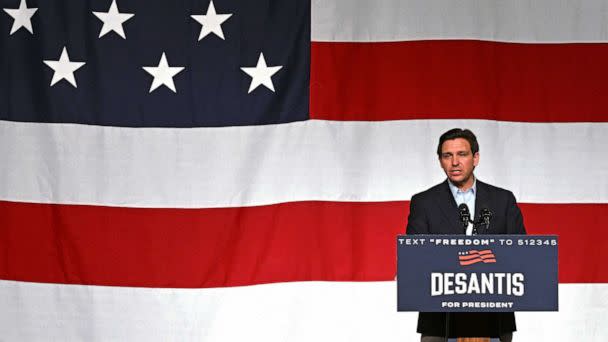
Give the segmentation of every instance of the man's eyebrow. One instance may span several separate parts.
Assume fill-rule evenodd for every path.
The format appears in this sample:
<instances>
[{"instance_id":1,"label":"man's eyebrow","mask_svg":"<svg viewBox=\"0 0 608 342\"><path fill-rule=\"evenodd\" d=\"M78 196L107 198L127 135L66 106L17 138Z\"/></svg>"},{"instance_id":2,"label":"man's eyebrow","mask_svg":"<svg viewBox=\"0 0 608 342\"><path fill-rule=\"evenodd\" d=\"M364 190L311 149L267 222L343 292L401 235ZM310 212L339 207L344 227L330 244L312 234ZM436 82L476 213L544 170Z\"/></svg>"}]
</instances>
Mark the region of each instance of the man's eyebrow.
<instances>
[{"instance_id":1,"label":"man's eyebrow","mask_svg":"<svg viewBox=\"0 0 608 342\"><path fill-rule=\"evenodd\" d=\"M467 154L471 152L467 150L459 150L461 151L457 151L454 153L462 154ZM454 152L442 152L441 155L452 155L453 153Z\"/></svg>"}]
</instances>

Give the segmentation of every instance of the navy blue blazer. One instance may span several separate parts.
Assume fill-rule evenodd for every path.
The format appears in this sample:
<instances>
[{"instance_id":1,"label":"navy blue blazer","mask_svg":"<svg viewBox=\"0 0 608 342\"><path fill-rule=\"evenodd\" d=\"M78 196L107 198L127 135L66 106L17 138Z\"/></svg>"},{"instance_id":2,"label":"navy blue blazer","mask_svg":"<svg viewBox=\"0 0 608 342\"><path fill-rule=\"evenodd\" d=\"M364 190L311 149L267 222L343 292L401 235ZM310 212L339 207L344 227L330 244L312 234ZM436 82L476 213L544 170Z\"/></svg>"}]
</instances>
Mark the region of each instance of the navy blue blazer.
<instances>
[{"instance_id":1,"label":"navy blue blazer","mask_svg":"<svg viewBox=\"0 0 608 342\"><path fill-rule=\"evenodd\" d=\"M460 222L458 208L446 181L412 197L406 233L411 234L464 234L464 228ZM493 214L488 230L481 228L479 234L526 234L522 216L512 192L482 182L477 179L476 186L475 211L474 218L478 218L483 208L488 208ZM449 337L496 337L516 330L514 313L451 313L449 317ZM417 331L421 334L435 336L446 336L446 313L422 312L419 314Z\"/></svg>"}]
</instances>

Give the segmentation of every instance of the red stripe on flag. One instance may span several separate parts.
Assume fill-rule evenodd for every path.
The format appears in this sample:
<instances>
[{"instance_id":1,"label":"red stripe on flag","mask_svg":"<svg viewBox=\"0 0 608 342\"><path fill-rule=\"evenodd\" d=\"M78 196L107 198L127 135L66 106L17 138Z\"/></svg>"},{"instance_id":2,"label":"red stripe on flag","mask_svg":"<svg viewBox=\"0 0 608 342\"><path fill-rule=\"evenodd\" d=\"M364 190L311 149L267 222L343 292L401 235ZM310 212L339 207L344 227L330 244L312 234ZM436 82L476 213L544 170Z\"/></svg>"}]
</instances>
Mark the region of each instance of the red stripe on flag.
<instances>
[{"instance_id":1,"label":"red stripe on flag","mask_svg":"<svg viewBox=\"0 0 608 342\"><path fill-rule=\"evenodd\" d=\"M79 284L156 287L212 287L246 285L264 283L315 280L340 281L370 281L394 279L396 234L404 232L410 202L352 203L311 201L242 208L202 209L151 209L17 203L0 201L0 215L4 225L0 230L0 278L26 281ZM596 241L604 234L602 223L608 221L608 204L521 204L529 234L560 234L560 282L591 283L608 282L608 268L586 260L608 260L608 249Z\"/></svg>"},{"instance_id":2,"label":"red stripe on flag","mask_svg":"<svg viewBox=\"0 0 608 342\"><path fill-rule=\"evenodd\" d=\"M0 216L4 225L0 232L0 278L41 282L152 287L213 287L247 285L263 283L314 280L343 281L366 281L394 279L396 235L405 231L406 214L408 206L406 202L377 203L342 203L313 201L254 207L211 209L145 209L68 205L55 205L0 202Z\"/></svg>"},{"instance_id":3,"label":"red stripe on flag","mask_svg":"<svg viewBox=\"0 0 608 342\"><path fill-rule=\"evenodd\" d=\"M605 228L608 221L608 204L519 204L523 214L528 233L542 235L559 234L559 283L608 283L608 269L603 263L589 262L589 260L608 260L608 249L605 240L607 233Z\"/></svg>"},{"instance_id":4,"label":"red stripe on flag","mask_svg":"<svg viewBox=\"0 0 608 342\"><path fill-rule=\"evenodd\" d=\"M482 261L481 259L475 259L471 260L465 261L460 261L460 265L462 266L466 266L470 265L475 264Z\"/></svg>"},{"instance_id":5,"label":"red stripe on flag","mask_svg":"<svg viewBox=\"0 0 608 342\"><path fill-rule=\"evenodd\" d=\"M469 253L473 253L481 255L484 254L492 253L492 251L490 250L483 250L479 251L475 250L470 250Z\"/></svg>"},{"instance_id":6,"label":"red stripe on flag","mask_svg":"<svg viewBox=\"0 0 608 342\"><path fill-rule=\"evenodd\" d=\"M471 255L459 256L459 260L468 260L476 258L484 259L489 258L493 258L495 257L494 254L486 254L482 255L476 254Z\"/></svg>"},{"instance_id":7,"label":"red stripe on flag","mask_svg":"<svg viewBox=\"0 0 608 342\"><path fill-rule=\"evenodd\" d=\"M479 255L474 254L474 255L459 256L459 260L467 260L479 258Z\"/></svg>"},{"instance_id":8,"label":"red stripe on flag","mask_svg":"<svg viewBox=\"0 0 608 342\"><path fill-rule=\"evenodd\" d=\"M486 263L495 263L497 259L493 258L473 258L475 259L467 260L460 260L460 265L465 266L470 265L481 262Z\"/></svg>"},{"instance_id":9,"label":"red stripe on flag","mask_svg":"<svg viewBox=\"0 0 608 342\"><path fill-rule=\"evenodd\" d=\"M480 258L482 259L493 258L495 257L494 254L489 254L487 255L481 255Z\"/></svg>"},{"instance_id":10,"label":"red stripe on flag","mask_svg":"<svg viewBox=\"0 0 608 342\"><path fill-rule=\"evenodd\" d=\"M311 50L311 117L317 119L348 120L439 119L491 119L507 121L538 122L608 122L608 96L602 96L608 74L608 44L522 44L480 41L445 41L437 40L384 43L313 43Z\"/></svg>"}]
</instances>

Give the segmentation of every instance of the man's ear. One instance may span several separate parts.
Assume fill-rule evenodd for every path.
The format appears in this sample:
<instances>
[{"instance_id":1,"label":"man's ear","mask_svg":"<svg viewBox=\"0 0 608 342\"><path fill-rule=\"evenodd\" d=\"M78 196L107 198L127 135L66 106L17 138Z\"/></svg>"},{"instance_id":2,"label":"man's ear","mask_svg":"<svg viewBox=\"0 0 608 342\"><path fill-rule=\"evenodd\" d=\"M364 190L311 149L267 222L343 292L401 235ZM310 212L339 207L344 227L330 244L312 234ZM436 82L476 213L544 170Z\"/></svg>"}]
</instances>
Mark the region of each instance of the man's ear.
<instances>
[{"instance_id":1,"label":"man's ear","mask_svg":"<svg viewBox=\"0 0 608 342\"><path fill-rule=\"evenodd\" d=\"M479 162L480 155L479 152L476 152L473 157L474 166L477 166Z\"/></svg>"}]
</instances>

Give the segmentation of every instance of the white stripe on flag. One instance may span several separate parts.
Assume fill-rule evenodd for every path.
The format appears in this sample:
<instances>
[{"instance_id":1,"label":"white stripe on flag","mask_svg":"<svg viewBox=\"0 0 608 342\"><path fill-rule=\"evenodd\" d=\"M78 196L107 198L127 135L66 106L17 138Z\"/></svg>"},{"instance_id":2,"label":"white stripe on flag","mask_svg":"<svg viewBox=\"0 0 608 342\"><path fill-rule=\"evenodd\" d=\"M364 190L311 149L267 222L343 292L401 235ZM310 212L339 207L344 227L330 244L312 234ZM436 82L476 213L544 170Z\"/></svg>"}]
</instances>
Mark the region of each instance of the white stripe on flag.
<instances>
[{"instance_id":1,"label":"white stripe on flag","mask_svg":"<svg viewBox=\"0 0 608 342\"><path fill-rule=\"evenodd\" d=\"M0 281L0 298L4 308L0 312L0 328L3 340L32 340L84 341L93 340L170 341L203 340L208 342L217 341L333 341L416 341L416 313L396 313L396 290L394 282L318 282L284 283L242 287L206 289L166 289L63 285ZM523 341L560 340L599 341L608 334L605 318L608 313L608 284L560 284L560 312L516 313L518 329L516 339Z\"/></svg>"},{"instance_id":2,"label":"white stripe on flag","mask_svg":"<svg viewBox=\"0 0 608 342\"><path fill-rule=\"evenodd\" d=\"M512 190L520 202L537 203L608 203L608 159L602 157L608 144L608 123L525 123L478 120L425 120L370 122L313 121L253 127L178 129L142 129L63 124L24 123L0 121L0 200L43 203L82 204L134 207L238 207L310 200L345 201L378 201L409 200L411 195L444 180L435 152L439 134L452 127L469 127L479 136L481 160L476 173L481 180Z\"/></svg>"},{"instance_id":3,"label":"white stripe on flag","mask_svg":"<svg viewBox=\"0 0 608 342\"><path fill-rule=\"evenodd\" d=\"M606 12L608 4L603 0L517 0L511 1L489 0L374 0L340 0L324 1L312 1L312 41L354 42L400 41L444 39L473 39L497 41L531 43L608 42L608 31L606 27Z\"/></svg>"}]
</instances>

